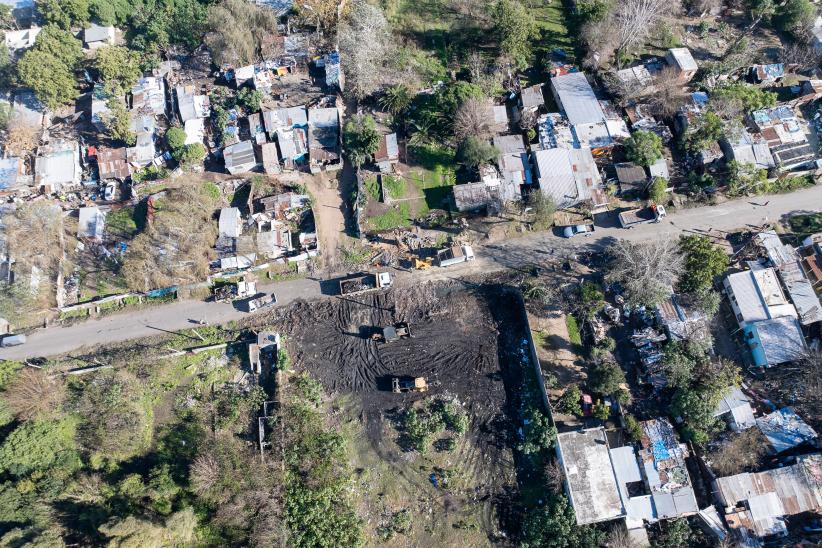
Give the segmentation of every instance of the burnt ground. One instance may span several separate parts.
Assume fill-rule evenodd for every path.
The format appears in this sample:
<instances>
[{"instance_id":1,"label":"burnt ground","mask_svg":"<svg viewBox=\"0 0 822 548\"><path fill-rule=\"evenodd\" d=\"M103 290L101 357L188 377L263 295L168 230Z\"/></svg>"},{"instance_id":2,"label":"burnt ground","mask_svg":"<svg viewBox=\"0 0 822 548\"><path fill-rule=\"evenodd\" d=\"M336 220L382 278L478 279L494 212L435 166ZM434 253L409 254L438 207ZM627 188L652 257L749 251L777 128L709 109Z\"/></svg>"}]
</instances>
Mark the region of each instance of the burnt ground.
<instances>
[{"instance_id":1,"label":"burnt ground","mask_svg":"<svg viewBox=\"0 0 822 548\"><path fill-rule=\"evenodd\" d=\"M426 522L423 536L413 540L422 544L461 545L453 535L470 530L478 542L500 541L518 497L517 470L513 454L512 419L520 402L518 392L523 381L520 347L526 332L521 300L498 284L467 285L455 282L427 283L408 289L379 292L312 303L299 303L274 315L273 324L284 336L296 371L307 371L335 396L335 401L354 401L352 413L362 433L360 453L369 453L354 463L373 467L377 504L396 511L390 500L393 489L403 494L395 496L431 522ZM432 449L422 456L401 446L394 419L417 402L438 397L459 402L469 415L470 427L453 452L441 452ZM409 322L413 338L386 343L375 343L370 336L377 328L401 321ZM426 377L430 387L427 393L393 394L390 389L391 376ZM429 474L445 467L454 479L447 490L434 486Z\"/></svg>"}]
</instances>

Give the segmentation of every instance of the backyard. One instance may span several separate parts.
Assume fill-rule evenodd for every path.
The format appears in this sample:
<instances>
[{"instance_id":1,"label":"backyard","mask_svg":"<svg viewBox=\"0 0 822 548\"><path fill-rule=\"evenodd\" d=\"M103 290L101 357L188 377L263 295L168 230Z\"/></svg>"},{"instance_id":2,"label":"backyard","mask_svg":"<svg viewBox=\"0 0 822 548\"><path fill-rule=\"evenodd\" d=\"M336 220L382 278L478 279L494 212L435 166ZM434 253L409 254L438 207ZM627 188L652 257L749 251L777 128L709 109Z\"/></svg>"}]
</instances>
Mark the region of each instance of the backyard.
<instances>
[{"instance_id":1,"label":"backyard","mask_svg":"<svg viewBox=\"0 0 822 548\"><path fill-rule=\"evenodd\" d=\"M410 148L411 165L398 165L395 174L378 176L375 172L365 176L365 189L369 199L366 211L367 218L366 223L369 230L375 232L383 232L410 226L415 219L425 218L432 209L449 209L450 197L450 187L455 183L453 151L449 149L428 146Z\"/></svg>"}]
</instances>

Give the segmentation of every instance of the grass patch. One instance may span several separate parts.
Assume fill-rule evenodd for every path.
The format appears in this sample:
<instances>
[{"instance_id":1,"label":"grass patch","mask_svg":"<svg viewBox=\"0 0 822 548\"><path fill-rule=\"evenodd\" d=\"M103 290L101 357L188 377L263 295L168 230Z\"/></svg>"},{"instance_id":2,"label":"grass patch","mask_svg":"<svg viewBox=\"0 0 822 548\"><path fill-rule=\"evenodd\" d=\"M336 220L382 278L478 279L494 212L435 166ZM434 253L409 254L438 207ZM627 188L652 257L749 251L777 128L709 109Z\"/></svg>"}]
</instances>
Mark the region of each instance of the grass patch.
<instances>
[{"instance_id":1,"label":"grass patch","mask_svg":"<svg viewBox=\"0 0 822 548\"><path fill-rule=\"evenodd\" d=\"M374 200L379 201L381 197L380 188L378 177L374 176L375 177L366 177L364 180L364 186L367 194Z\"/></svg>"},{"instance_id":2,"label":"grass patch","mask_svg":"<svg viewBox=\"0 0 822 548\"><path fill-rule=\"evenodd\" d=\"M406 188L406 184L404 180L398 177L385 176L383 179L383 185L388 194L391 198L398 199L405 197Z\"/></svg>"},{"instance_id":3,"label":"grass patch","mask_svg":"<svg viewBox=\"0 0 822 548\"><path fill-rule=\"evenodd\" d=\"M421 166L412 170L408 176L415 186L422 192L424 199L424 204L420 203L417 209L417 218L426 215L429 209L442 209L446 208L451 196L451 188L456 182L454 151L451 149L429 145L410 148L415 166Z\"/></svg>"},{"instance_id":4,"label":"grass patch","mask_svg":"<svg viewBox=\"0 0 822 548\"><path fill-rule=\"evenodd\" d=\"M815 213L811 214L805 214L789 217L788 224L791 230L795 235L800 237L822 232L822 213Z\"/></svg>"},{"instance_id":5,"label":"grass patch","mask_svg":"<svg viewBox=\"0 0 822 548\"><path fill-rule=\"evenodd\" d=\"M577 345L582 345L582 340L581 335L578 323L576 318L572 314L568 314L566 317L566 325L568 330L569 340L572 344Z\"/></svg>"},{"instance_id":6,"label":"grass patch","mask_svg":"<svg viewBox=\"0 0 822 548\"><path fill-rule=\"evenodd\" d=\"M392 208L388 211L380 215L369 218L367 222L370 228L378 232L391 230L402 227L409 227L411 224L410 215L410 211L408 203L402 203L396 208Z\"/></svg>"},{"instance_id":7,"label":"grass patch","mask_svg":"<svg viewBox=\"0 0 822 548\"><path fill-rule=\"evenodd\" d=\"M64 311L60 313L59 318L61 320L67 320L81 318L85 318L89 316L89 309L78 309L76 310Z\"/></svg>"},{"instance_id":8,"label":"grass patch","mask_svg":"<svg viewBox=\"0 0 822 548\"><path fill-rule=\"evenodd\" d=\"M138 227L134 217L135 210L134 207L124 207L117 210L110 211L106 216L106 229L109 234L119 239L131 240L138 231Z\"/></svg>"}]
</instances>

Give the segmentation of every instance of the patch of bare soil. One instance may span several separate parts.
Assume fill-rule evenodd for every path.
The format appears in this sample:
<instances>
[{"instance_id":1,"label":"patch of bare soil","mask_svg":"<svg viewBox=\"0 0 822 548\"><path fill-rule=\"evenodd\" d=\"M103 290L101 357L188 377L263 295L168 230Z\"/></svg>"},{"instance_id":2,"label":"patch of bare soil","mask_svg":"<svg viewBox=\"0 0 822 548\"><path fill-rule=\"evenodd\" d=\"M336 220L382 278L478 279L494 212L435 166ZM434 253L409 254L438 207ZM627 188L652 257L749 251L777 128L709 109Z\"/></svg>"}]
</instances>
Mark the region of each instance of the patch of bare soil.
<instances>
[{"instance_id":1,"label":"patch of bare soil","mask_svg":"<svg viewBox=\"0 0 822 548\"><path fill-rule=\"evenodd\" d=\"M346 185L341 182L344 175L324 174L309 176L305 175L300 180L307 188L312 197L319 242L319 247L327 268L332 268L337 265L338 250L345 237L346 224L345 215L348 206L344 195Z\"/></svg>"},{"instance_id":2,"label":"patch of bare soil","mask_svg":"<svg viewBox=\"0 0 822 548\"><path fill-rule=\"evenodd\" d=\"M424 514L427 523L424 537L415 536L414 541L456 546L446 536L465 533L454 528L468 525L486 541L497 538L518 491L512 433L512 392L519 386L521 374L505 367L509 360L518 360L525 327L521 304L499 285L482 285L466 290L464 285L449 281L314 303L300 303L277 313L272 322L284 335L295 369L307 371L330 391L346 400L353 398L362 433L359 451L357 462L368 464L379 500L369 503L377 514L387 508L397 509L398 500ZM402 413L416 402L437 398L457 402L469 413L469 429L452 452L432 450L421 456L398 444L397 422ZM377 329L400 321L409 322L413 338L378 344L370 338ZM425 377L430 387L427 393L392 394L391 377ZM440 468L447 469L454 479L450 488L435 485L430 475Z\"/></svg>"}]
</instances>

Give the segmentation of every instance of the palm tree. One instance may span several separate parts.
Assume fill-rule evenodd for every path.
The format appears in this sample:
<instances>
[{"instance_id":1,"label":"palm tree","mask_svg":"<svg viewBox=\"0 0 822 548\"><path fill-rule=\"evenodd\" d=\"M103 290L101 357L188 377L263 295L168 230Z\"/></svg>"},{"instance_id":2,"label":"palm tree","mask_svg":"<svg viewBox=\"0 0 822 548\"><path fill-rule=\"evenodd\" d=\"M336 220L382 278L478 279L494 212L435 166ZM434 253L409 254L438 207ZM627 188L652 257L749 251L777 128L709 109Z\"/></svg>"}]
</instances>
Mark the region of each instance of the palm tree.
<instances>
[{"instance_id":1,"label":"palm tree","mask_svg":"<svg viewBox=\"0 0 822 548\"><path fill-rule=\"evenodd\" d=\"M412 96L408 87L402 83L386 88L385 94L379 100L380 106L393 115L397 115L407 109L412 100Z\"/></svg>"}]
</instances>

